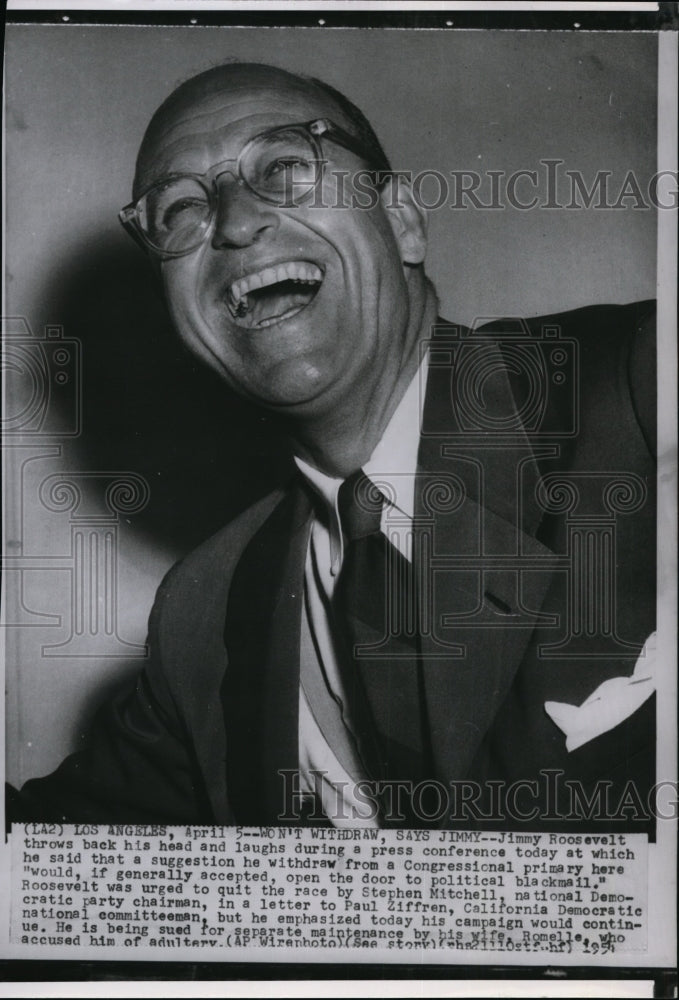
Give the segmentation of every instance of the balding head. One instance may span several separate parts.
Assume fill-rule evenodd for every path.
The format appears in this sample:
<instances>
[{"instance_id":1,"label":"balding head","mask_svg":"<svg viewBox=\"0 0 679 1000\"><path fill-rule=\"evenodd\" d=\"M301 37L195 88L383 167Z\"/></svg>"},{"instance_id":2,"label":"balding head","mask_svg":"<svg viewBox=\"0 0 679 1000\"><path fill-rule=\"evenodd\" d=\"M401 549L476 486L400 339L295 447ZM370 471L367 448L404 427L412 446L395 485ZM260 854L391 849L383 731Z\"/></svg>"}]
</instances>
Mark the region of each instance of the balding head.
<instances>
[{"instance_id":1,"label":"balding head","mask_svg":"<svg viewBox=\"0 0 679 1000\"><path fill-rule=\"evenodd\" d=\"M375 184L374 171L388 171L388 163L375 134L359 110L328 85L265 65L233 63L214 68L183 83L156 112L141 145L135 182L136 196L149 195L154 224L179 240L190 230L190 246L162 254L159 266L172 319L186 344L239 392L257 402L313 425L342 426L348 414L366 413L378 426L394 399L396 388L412 371L427 291L422 266L427 240L422 212L407 189L394 199L392 189L402 181L389 176L383 185ZM293 177L295 165L307 169L319 170L312 196L282 203L258 184L280 176ZM374 197L344 208L339 199L344 178L367 178ZM312 123L324 126L320 133L307 127Z\"/></svg>"},{"instance_id":2,"label":"balding head","mask_svg":"<svg viewBox=\"0 0 679 1000\"><path fill-rule=\"evenodd\" d=\"M362 111L339 91L322 81L312 77L307 77L265 64L232 62L214 67L186 80L170 94L153 115L143 138L138 155L133 191L136 198L149 178L148 166L158 144L163 142L171 133L173 126L187 116L199 105L212 105L221 98L235 97L240 93L287 94L292 101L300 101L315 108L315 113L328 115L355 137L359 148L365 150L366 165L377 171L388 172L391 166L375 132Z\"/></svg>"}]
</instances>

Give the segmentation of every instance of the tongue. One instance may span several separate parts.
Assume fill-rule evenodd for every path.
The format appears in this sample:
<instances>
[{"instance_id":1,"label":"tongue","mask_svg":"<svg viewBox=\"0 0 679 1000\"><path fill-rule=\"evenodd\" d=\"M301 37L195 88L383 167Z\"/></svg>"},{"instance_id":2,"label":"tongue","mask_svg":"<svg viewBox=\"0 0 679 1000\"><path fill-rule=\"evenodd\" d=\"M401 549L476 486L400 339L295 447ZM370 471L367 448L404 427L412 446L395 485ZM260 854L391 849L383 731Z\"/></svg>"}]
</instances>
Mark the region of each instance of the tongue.
<instances>
[{"instance_id":1,"label":"tongue","mask_svg":"<svg viewBox=\"0 0 679 1000\"><path fill-rule=\"evenodd\" d=\"M247 315L247 320L250 325L257 326L264 322L270 322L280 318L292 310L302 308L309 304L314 297L318 289L317 285L301 285L285 281L268 286L250 292L248 297L251 305Z\"/></svg>"}]
</instances>

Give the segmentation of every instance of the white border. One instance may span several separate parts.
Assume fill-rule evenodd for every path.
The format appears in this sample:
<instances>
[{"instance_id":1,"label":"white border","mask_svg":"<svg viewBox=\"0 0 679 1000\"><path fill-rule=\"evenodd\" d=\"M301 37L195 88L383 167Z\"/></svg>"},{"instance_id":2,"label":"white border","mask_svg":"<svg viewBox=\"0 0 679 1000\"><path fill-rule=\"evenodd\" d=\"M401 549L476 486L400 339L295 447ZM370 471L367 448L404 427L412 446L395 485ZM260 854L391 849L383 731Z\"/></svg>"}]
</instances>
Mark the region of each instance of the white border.
<instances>
[{"instance_id":1,"label":"white border","mask_svg":"<svg viewBox=\"0 0 679 1000\"><path fill-rule=\"evenodd\" d=\"M666 661L666 698L660 698L658 728L664 739L658 742L658 775L677 778L673 766L676 759L676 615L677 525L672 513L677 511L675 444L676 440L677 385L676 380L677 239L676 216L674 212L658 212L658 323L659 453L661 457L659 483L658 577L663 589L658 607L658 624L662 648L673 653ZM522 980L458 981L412 980L410 990L421 996L516 996L519 987L523 996L652 996L650 981L608 980L553 982ZM307 0L297 0L292 11L352 11L429 10L434 12L503 10L510 11L658 11L658 3L393 3L344 0L323 4ZM97 2L42 0L9 0L8 10L135 11L291 11L291 4L282 0L260 3L250 0L237 3L207 0L181 0L152 4L138 0L101 0ZM677 170L677 90L679 39L676 32L659 32L658 67L658 164L661 169ZM5 986L3 995L71 996L75 989L82 995L130 995L129 984L71 984L23 983L12 992ZM674 895L676 899L676 832L665 825L670 841L663 836L649 862L649 885L669 886L674 857ZM164 996L191 995L218 996L239 994L217 983L155 983L144 986L145 995ZM318 994L318 982L248 983L248 994L254 996L293 996ZM350 990L365 996L393 996L398 981L369 981L354 982ZM666 914L658 927L663 965L676 941L671 924L674 913ZM345 983L323 982L322 991L328 996L350 996ZM487 954L483 964L525 965L524 961ZM4 957L27 958L30 951L15 945ZM636 957L616 956L615 965L635 967ZM115 959L132 960L130 953L115 950ZM176 961L186 961L196 956L183 953L176 956ZM655 964L645 952L642 965ZM229 955L229 961L241 961L243 956ZM273 956L258 955L256 964ZM80 957L94 958L90 950ZM145 960L147 956L135 955L135 960Z\"/></svg>"}]
</instances>

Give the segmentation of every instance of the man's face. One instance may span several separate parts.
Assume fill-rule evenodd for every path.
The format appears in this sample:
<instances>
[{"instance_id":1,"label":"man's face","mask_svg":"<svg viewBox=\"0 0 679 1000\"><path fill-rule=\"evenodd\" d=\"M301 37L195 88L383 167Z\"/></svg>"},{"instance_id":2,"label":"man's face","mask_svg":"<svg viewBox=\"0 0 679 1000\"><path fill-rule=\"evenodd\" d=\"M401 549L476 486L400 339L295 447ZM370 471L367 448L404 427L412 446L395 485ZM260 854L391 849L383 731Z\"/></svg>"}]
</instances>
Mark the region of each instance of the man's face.
<instances>
[{"instance_id":1,"label":"man's face","mask_svg":"<svg viewBox=\"0 0 679 1000\"><path fill-rule=\"evenodd\" d=\"M322 203L330 207L317 207L319 199L286 209L260 200L227 172L218 179L219 209L211 232L202 245L184 257L161 262L163 283L174 323L186 344L224 377L237 392L262 405L299 413L320 413L352 398L359 407L383 379L398 371L407 348L410 296L404 269L403 224L397 210L385 208L381 202L370 210L335 206L337 187L333 169L353 172L366 166L357 156L328 140L321 140L326 161ZM332 102L284 77L272 84L271 76L233 70L217 89L176 109L150 147L143 150L138 169L139 190L173 172L203 173L228 158L236 159L246 142L268 128L326 117L349 129ZM247 309L237 303L247 294Z\"/></svg>"}]
</instances>

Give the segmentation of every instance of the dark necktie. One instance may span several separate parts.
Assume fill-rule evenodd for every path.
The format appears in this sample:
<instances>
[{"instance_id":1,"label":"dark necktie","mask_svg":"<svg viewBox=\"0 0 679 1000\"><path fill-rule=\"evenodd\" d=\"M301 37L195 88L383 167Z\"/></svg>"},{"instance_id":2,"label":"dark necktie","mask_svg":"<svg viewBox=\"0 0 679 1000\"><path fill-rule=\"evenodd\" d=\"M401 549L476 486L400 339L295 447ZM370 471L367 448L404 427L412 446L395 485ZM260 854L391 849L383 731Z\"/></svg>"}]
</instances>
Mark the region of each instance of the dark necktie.
<instances>
[{"instance_id":1,"label":"dark necktie","mask_svg":"<svg viewBox=\"0 0 679 1000\"><path fill-rule=\"evenodd\" d=\"M341 637L340 666L343 685L359 750L369 777L380 780L387 778L417 778L421 772L421 737L417 675L414 597L411 565L380 529L385 497L360 469L340 486L338 506L345 542L344 557L334 596L335 632Z\"/></svg>"}]
</instances>

